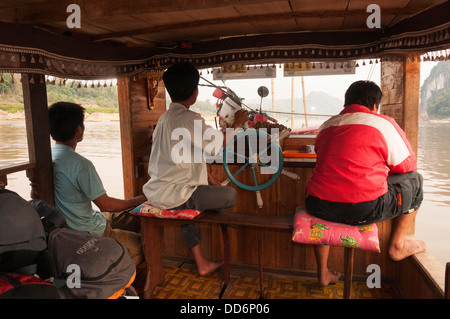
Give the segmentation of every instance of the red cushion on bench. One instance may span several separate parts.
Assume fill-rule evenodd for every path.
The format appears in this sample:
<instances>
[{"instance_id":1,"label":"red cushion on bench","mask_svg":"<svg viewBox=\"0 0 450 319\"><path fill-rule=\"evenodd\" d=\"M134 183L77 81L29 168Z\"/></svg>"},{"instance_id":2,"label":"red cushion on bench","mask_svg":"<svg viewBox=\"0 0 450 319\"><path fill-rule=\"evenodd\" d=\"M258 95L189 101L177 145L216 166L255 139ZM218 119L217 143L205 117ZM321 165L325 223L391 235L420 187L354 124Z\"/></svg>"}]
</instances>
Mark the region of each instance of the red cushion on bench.
<instances>
[{"instance_id":1,"label":"red cushion on bench","mask_svg":"<svg viewBox=\"0 0 450 319\"><path fill-rule=\"evenodd\" d=\"M294 219L293 241L298 243L307 244L323 244L335 246L351 247L371 251L380 252L378 230L376 223L363 226L353 226L324 220L310 215L304 207L298 207Z\"/></svg>"},{"instance_id":2,"label":"red cushion on bench","mask_svg":"<svg viewBox=\"0 0 450 319\"><path fill-rule=\"evenodd\" d=\"M157 208L146 202L129 211L130 213L137 216L146 217L152 217L170 219L192 219L199 215L202 211L192 209L176 210L161 209Z\"/></svg>"}]
</instances>

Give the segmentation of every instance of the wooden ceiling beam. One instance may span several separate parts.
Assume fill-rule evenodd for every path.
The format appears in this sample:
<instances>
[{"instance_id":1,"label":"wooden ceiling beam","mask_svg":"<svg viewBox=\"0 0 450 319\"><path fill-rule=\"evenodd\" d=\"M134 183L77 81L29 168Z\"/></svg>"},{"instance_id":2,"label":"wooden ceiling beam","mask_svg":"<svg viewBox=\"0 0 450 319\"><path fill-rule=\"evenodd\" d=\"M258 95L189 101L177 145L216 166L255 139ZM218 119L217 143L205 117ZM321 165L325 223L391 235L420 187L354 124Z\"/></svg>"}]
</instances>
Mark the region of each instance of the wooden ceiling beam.
<instances>
[{"instance_id":1,"label":"wooden ceiling beam","mask_svg":"<svg viewBox=\"0 0 450 319\"><path fill-rule=\"evenodd\" d=\"M314 18L322 19L325 18L348 17L367 17L370 15L363 10L341 11L332 10L332 11L297 12L293 13L268 14L247 16L216 19L211 19L192 22L181 23L144 28L120 32L113 32L92 37L92 41L96 42L118 38L140 35L155 33L171 30L199 27L203 27L220 24L221 25L237 23L254 23L262 21L273 21L291 19ZM422 10L421 8L407 9L389 9L383 10L383 14L398 15L413 15Z\"/></svg>"},{"instance_id":2,"label":"wooden ceiling beam","mask_svg":"<svg viewBox=\"0 0 450 319\"><path fill-rule=\"evenodd\" d=\"M286 0L211 0L206 1L202 0L131 0L98 0L94 1L90 0L79 0L75 3L80 6L81 14L81 19L86 19L120 15L138 14L147 13L163 13L177 11L184 11L200 9L219 9L225 7L231 7L237 5L246 5L266 3L285 2L289 2ZM48 0L3 8L0 20L6 22L12 23L33 24L42 24L65 21L70 14L66 12L67 7L75 2L73 0Z\"/></svg>"}]
</instances>

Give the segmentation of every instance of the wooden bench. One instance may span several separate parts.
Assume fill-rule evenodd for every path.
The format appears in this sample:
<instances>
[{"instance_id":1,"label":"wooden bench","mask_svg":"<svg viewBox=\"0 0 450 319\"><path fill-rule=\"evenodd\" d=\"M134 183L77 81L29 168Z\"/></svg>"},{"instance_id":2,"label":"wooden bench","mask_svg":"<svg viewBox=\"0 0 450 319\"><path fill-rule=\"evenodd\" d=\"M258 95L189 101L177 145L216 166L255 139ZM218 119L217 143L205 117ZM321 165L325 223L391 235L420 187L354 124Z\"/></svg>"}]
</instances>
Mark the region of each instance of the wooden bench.
<instances>
[{"instance_id":1,"label":"wooden bench","mask_svg":"<svg viewBox=\"0 0 450 319\"><path fill-rule=\"evenodd\" d=\"M195 222L220 225L223 238L224 248L224 284L225 288L229 284L230 261L228 227L244 226L265 229L271 229L293 231L293 224L294 214L284 215L266 215L235 212L213 212L205 211L193 219L167 219L143 216L139 216L141 221L142 241L143 248L147 265L147 271L144 289L144 298L148 299L151 297L156 286L162 284L165 279L165 275L162 263L162 242L165 226L173 226ZM351 298L351 291L353 268L353 248L345 247L344 262L345 262L344 277L344 298ZM258 239L258 244L261 298L264 296L263 288L262 255L261 241Z\"/></svg>"}]
</instances>

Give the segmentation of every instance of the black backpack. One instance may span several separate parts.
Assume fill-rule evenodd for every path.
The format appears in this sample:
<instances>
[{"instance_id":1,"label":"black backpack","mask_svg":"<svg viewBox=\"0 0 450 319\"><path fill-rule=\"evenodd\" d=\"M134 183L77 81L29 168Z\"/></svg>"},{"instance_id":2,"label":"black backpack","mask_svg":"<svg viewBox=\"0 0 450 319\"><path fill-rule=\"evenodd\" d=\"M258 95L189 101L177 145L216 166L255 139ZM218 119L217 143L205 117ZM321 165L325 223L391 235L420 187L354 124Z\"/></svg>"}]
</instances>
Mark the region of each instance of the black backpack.
<instances>
[{"instance_id":1,"label":"black backpack","mask_svg":"<svg viewBox=\"0 0 450 319\"><path fill-rule=\"evenodd\" d=\"M136 273L136 266L126 247L115 239L106 237L102 237L81 231L59 227L53 222L58 220L60 225L64 221L58 216L63 214L57 209L42 201L36 201L33 203L41 216L41 220L47 233L48 253L53 266L55 277L55 284L66 299L112 299L122 297L127 289L133 283Z\"/></svg>"},{"instance_id":2,"label":"black backpack","mask_svg":"<svg viewBox=\"0 0 450 319\"><path fill-rule=\"evenodd\" d=\"M21 298L25 299L32 298L59 298L59 294L52 282L53 276L53 271L50 259L47 250L46 235L40 219L32 205L25 200L16 193L5 189L0 189L0 298Z\"/></svg>"},{"instance_id":3,"label":"black backpack","mask_svg":"<svg viewBox=\"0 0 450 319\"><path fill-rule=\"evenodd\" d=\"M125 246L113 238L101 237L84 232L64 228L66 222L63 214L56 208L41 200L33 200L28 202L12 191L0 189L0 298L53 298L82 299L87 298L94 299L121 298L135 279L136 269L134 262Z\"/></svg>"}]
</instances>

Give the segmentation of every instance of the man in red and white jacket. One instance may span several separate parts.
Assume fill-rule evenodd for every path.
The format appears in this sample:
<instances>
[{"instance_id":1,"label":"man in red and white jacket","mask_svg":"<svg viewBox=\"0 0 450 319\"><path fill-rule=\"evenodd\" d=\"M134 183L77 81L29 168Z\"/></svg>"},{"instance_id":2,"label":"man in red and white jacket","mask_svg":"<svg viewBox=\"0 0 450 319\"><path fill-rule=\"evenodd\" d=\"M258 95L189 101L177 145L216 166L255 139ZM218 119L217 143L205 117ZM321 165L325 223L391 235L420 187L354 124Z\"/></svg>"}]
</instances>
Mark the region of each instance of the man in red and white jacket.
<instances>
[{"instance_id":1,"label":"man in red and white jacket","mask_svg":"<svg viewBox=\"0 0 450 319\"><path fill-rule=\"evenodd\" d=\"M382 94L381 90L375 83L368 81L357 81L350 86L345 94L344 110L338 115L332 117L320 126L315 145L317 160L313 175L307 185L308 196L306 200L306 208L312 215L325 220L353 225L364 225L389 219L395 218L393 225L389 250L389 255L392 260L397 261L426 249L426 244L422 241L405 238L408 228L413 221L423 199L423 178L417 171L416 157L404 132L392 118L377 113ZM319 283L324 286L338 281L340 273L329 271L327 265L329 246L315 244Z\"/></svg>"}]
</instances>

